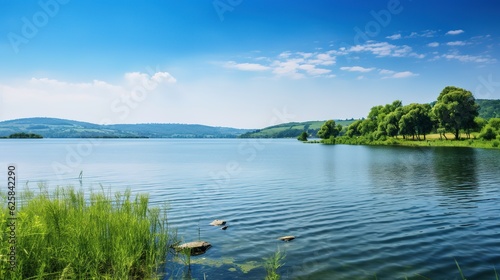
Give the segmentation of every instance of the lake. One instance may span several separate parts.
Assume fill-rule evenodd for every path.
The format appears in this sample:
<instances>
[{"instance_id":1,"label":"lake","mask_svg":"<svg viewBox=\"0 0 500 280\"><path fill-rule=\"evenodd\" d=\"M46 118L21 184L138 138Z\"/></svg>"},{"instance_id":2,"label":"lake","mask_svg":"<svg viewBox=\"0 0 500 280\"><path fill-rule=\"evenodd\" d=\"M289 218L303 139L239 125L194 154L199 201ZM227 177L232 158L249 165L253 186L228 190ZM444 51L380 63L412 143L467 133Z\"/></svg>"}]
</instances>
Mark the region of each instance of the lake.
<instances>
[{"instance_id":1,"label":"lake","mask_svg":"<svg viewBox=\"0 0 500 280\"><path fill-rule=\"evenodd\" d=\"M463 148L423 148L305 144L292 140L203 139L43 139L39 140L0 140L0 152L4 175L0 185L4 191L7 187L7 164L17 165L19 185L27 185L34 191L40 182L49 187L72 185L86 191L92 190L121 191L129 188L136 193L149 193L154 205L168 204L170 224L184 241L198 240L198 236L214 245L204 255L193 257L190 275L182 264L175 263L167 267L167 279L263 279L265 274L261 263L278 249L286 254L285 264L279 271L284 279L459 279L460 275L455 263L457 261L468 279L495 279L495 269L500 270L500 151ZM225 231L208 225L214 219L225 219L230 227ZM296 235L296 240L283 242L276 239L285 235ZM82 171L82 180L77 179Z\"/></svg>"}]
</instances>

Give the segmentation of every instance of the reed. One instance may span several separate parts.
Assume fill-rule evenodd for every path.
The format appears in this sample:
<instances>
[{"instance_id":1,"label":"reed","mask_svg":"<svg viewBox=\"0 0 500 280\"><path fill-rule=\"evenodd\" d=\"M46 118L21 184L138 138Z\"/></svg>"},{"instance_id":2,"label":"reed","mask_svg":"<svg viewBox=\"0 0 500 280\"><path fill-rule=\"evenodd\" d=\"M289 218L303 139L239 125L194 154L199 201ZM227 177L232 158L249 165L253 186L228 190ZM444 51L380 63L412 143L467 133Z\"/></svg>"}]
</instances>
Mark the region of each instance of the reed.
<instances>
[{"instance_id":1,"label":"reed","mask_svg":"<svg viewBox=\"0 0 500 280\"><path fill-rule=\"evenodd\" d=\"M279 280L281 277L279 273L278 274L278 269L284 265L284 260L286 256L286 254L277 249L270 257L265 260L264 266L266 270L266 275L265 280Z\"/></svg>"},{"instance_id":2,"label":"reed","mask_svg":"<svg viewBox=\"0 0 500 280\"><path fill-rule=\"evenodd\" d=\"M173 238L167 224L166 207L149 207L148 195L141 194L132 196L131 191L116 192L113 196L102 191L92 192L88 195L71 187L57 188L50 193L45 187L40 187L40 191L36 193L26 190L19 194L16 225L17 239L16 249L17 265L14 271L10 271L10 265L4 261L0 261L0 279L150 279L161 278L161 268L166 262L169 246ZM0 236L0 254L4 260L10 246L6 233ZM8 210L5 205L1 207L0 220L2 224L7 224Z\"/></svg>"}]
</instances>

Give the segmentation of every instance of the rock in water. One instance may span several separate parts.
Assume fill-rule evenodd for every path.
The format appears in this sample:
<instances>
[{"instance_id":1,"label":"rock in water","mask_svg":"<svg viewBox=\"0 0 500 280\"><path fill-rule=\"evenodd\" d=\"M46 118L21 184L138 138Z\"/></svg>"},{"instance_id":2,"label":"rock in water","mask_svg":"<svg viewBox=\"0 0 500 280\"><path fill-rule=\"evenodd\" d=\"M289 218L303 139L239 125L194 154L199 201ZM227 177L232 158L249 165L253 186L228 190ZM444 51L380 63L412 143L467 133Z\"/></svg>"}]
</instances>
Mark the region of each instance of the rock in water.
<instances>
[{"instance_id":1,"label":"rock in water","mask_svg":"<svg viewBox=\"0 0 500 280\"><path fill-rule=\"evenodd\" d=\"M222 228L221 226L221 230L225 230L229 227L227 226L223 226Z\"/></svg>"},{"instance_id":2,"label":"rock in water","mask_svg":"<svg viewBox=\"0 0 500 280\"><path fill-rule=\"evenodd\" d=\"M214 220L214 221L210 223L210 225L215 226L221 226L226 224L226 221L222 220L219 220L218 219Z\"/></svg>"},{"instance_id":3,"label":"rock in water","mask_svg":"<svg viewBox=\"0 0 500 280\"><path fill-rule=\"evenodd\" d=\"M186 243L180 245L174 248L178 251L183 251L189 249L192 256L200 255L205 253L211 246L211 244L207 242L203 241L196 241L192 242Z\"/></svg>"},{"instance_id":4,"label":"rock in water","mask_svg":"<svg viewBox=\"0 0 500 280\"><path fill-rule=\"evenodd\" d=\"M279 240L286 241L290 241L296 238L294 237L296 236L285 236L278 238Z\"/></svg>"}]
</instances>

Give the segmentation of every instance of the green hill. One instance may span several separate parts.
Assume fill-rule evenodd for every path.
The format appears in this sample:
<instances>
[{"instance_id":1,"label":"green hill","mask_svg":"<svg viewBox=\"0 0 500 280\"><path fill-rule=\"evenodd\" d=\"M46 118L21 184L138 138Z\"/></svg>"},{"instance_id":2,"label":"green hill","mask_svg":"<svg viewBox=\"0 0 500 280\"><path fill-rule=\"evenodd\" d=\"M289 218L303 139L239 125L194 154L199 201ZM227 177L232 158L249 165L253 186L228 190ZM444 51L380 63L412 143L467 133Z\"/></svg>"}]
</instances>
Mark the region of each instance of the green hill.
<instances>
[{"instance_id":1,"label":"green hill","mask_svg":"<svg viewBox=\"0 0 500 280\"><path fill-rule=\"evenodd\" d=\"M282 124L277 125L258 130L251 131L241 135L240 138L296 138L304 131L311 135L315 138L317 133L325 121L309 121L305 122L293 122ZM340 124L346 126L350 124L356 120L352 119L350 120L335 120L336 124Z\"/></svg>"},{"instance_id":2,"label":"green hill","mask_svg":"<svg viewBox=\"0 0 500 280\"><path fill-rule=\"evenodd\" d=\"M70 120L51 118L26 118L0 122L0 137L6 137L12 134L19 133L33 133L41 135L45 138L145 138L234 138L251 130L247 129L241 129L222 127L215 127L192 124L129 124L101 125L90 123Z\"/></svg>"},{"instance_id":3,"label":"green hill","mask_svg":"<svg viewBox=\"0 0 500 280\"><path fill-rule=\"evenodd\" d=\"M480 107L479 113L479 117L481 117L485 119L496 118L500 118L500 99L496 100L482 99L477 99L476 102Z\"/></svg>"}]
</instances>

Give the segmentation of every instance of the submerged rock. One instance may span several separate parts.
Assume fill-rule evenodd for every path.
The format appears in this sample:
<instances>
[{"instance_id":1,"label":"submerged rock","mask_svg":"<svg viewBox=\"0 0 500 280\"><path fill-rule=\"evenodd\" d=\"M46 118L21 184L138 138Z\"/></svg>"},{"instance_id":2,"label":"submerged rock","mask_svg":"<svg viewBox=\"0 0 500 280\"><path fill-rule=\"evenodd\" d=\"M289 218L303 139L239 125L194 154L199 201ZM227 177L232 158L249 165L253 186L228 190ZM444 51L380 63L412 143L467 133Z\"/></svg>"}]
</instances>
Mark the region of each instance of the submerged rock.
<instances>
[{"instance_id":1,"label":"submerged rock","mask_svg":"<svg viewBox=\"0 0 500 280\"><path fill-rule=\"evenodd\" d=\"M288 242L286 241L290 241L296 238L295 237L295 236L284 236L277 239L284 241Z\"/></svg>"},{"instance_id":2,"label":"submerged rock","mask_svg":"<svg viewBox=\"0 0 500 280\"><path fill-rule=\"evenodd\" d=\"M226 221L222 220L219 220L217 219L215 220L210 223L210 225L215 226L221 226L226 224Z\"/></svg>"},{"instance_id":3,"label":"submerged rock","mask_svg":"<svg viewBox=\"0 0 500 280\"><path fill-rule=\"evenodd\" d=\"M190 250L190 255L194 256L204 254L211 246L211 244L207 242L203 241L193 241L195 242L191 242L185 243L175 247L175 248L178 252L181 251Z\"/></svg>"}]
</instances>

